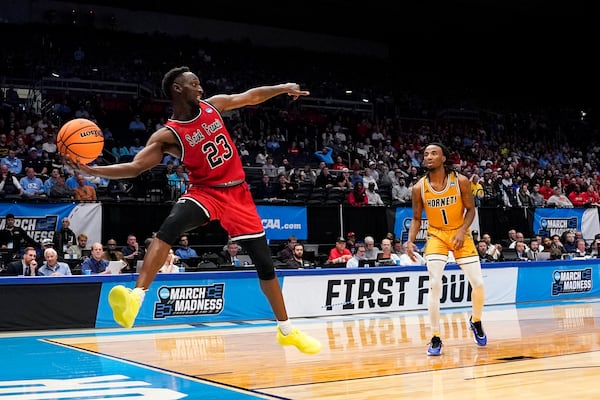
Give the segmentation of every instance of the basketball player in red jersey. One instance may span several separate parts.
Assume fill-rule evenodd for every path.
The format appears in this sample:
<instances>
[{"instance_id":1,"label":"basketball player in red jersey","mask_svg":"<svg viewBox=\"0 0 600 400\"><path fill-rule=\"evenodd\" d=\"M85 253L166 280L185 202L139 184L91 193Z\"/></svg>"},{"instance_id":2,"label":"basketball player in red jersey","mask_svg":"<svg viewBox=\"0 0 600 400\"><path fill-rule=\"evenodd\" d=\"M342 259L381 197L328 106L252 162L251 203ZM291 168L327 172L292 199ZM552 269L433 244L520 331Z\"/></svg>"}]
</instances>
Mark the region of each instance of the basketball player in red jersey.
<instances>
[{"instance_id":1,"label":"basketball player in red jersey","mask_svg":"<svg viewBox=\"0 0 600 400\"><path fill-rule=\"evenodd\" d=\"M451 169L448 165L450 161L450 153L444 145L439 143L432 143L425 148L423 160L428 173L412 187L412 201L413 215L406 244L407 255L416 262L414 242L421 226L423 209L428 220L427 239L425 251L429 280L428 307L431 328L433 335L427 351L429 356L440 356L442 351L442 342L440 338L440 301L443 273L450 250L457 261L472 287L472 316L468 322L473 333L475 342L480 346L487 345L487 337L481 325L481 319L484 302L484 285L479 257L471 233L470 228L475 216L475 205L468 178Z\"/></svg>"},{"instance_id":2,"label":"basketball player in red jersey","mask_svg":"<svg viewBox=\"0 0 600 400\"><path fill-rule=\"evenodd\" d=\"M256 266L261 288L268 300L277 320L277 340L282 345L294 345L302 352L311 354L318 353L322 347L319 341L294 328L289 320L279 282L276 276L264 230L245 179L245 175L240 158L221 116L221 112L251 105L255 105L282 94L290 95L293 99L310 94L294 83L257 87L238 94L219 94L201 101L203 90L198 77L186 67L179 67L166 72L162 82L162 88L166 96L172 100L173 114L163 127L153 133L142 150L135 156L131 162L106 166L89 166L78 163L75 167L90 175L113 179L132 178L161 163L165 153L179 158L189 172L189 187L176 203L156 234L144 258L144 264L133 290L120 286L114 287L109 294L109 300L116 322L125 327L132 327L146 292L155 277L175 240L184 232L188 232L213 220L218 220L234 242L239 242L248 253Z\"/></svg>"}]
</instances>

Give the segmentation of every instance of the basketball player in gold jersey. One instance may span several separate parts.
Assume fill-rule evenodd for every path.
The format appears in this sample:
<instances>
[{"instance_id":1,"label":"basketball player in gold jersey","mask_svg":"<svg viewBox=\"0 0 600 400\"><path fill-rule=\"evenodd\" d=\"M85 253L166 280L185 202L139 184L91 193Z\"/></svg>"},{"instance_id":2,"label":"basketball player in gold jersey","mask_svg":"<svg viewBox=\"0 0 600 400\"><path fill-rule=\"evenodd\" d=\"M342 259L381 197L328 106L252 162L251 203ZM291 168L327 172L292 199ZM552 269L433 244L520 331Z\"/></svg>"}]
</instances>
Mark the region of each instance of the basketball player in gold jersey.
<instances>
[{"instance_id":1,"label":"basketball player in gold jersey","mask_svg":"<svg viewBox=\"0 0 600 400\"><path fill-rule=\"evenodd\" d=\"M476 343L480 346L487 345L487 337L481 325L481 319L484 302L484 285L479 257L470 231L470 227L475 217L475 207L469 179L448 167L450 153L444 145L439 143L431 143L424 150L424 164L429 172L413 186L412 195L413 218L409 230L406 251L412 261L416 261L414 241L421 226L423 209L428 220L427 239L425 253L429 279L428 309L432 335L427 354L433 356L439 356L442 352L442 342L440 336L440 300L443 272L448 259L449 251L452 251L457 263L462 269L472 288L472 315L469 322Z\"/></svg>"}]
</instances>

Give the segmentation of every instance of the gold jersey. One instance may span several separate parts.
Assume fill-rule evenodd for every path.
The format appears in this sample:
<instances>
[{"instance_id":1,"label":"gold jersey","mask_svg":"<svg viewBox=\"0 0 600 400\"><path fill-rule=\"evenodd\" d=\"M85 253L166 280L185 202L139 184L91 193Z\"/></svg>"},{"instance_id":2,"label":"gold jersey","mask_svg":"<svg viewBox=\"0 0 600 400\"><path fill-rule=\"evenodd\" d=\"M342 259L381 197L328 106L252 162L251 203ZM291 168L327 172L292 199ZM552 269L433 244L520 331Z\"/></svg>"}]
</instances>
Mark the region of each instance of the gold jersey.
<instances>
[{"instance_id":1,"label":"gold jersey","mask_svg":"<svg viewBox=\"0 0 600 400\"><path fill-rule=\"evenodd\" d=\"M465 210L461 195L461 192L458 180L458 173L452 172L447 175L446 186L440 191L434 190L429 183L427 176L422 178L421 191L423 205L427 218L429 227L441 230L455 230L460 228L464 222L464 216Z\"/></svg>"}]
</instances>

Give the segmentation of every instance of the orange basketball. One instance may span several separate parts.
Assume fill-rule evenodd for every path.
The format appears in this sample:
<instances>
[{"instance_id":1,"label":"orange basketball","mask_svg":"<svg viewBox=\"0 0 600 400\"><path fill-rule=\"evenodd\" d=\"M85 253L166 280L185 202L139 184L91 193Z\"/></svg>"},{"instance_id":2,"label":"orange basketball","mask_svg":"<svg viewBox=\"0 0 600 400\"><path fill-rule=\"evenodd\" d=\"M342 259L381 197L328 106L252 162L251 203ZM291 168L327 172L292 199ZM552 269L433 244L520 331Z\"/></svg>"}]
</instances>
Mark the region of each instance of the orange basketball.
<instances>
[{"instance_id":1,"label":"orange basketball","mask_svg":"<svg viewBox=\"0 0 600 400\"><path fill-rule=\"evenodd\" d=\"M60 128L57 138L57 143L58 152L63 155L69 155L70 159L74 162L78 160L80 164L87 164L95 160L102 152L104 145L104 138L101 129L93 122L87 119L81 118L77 118L67 122Z\"/></svg>"}]
</instances>

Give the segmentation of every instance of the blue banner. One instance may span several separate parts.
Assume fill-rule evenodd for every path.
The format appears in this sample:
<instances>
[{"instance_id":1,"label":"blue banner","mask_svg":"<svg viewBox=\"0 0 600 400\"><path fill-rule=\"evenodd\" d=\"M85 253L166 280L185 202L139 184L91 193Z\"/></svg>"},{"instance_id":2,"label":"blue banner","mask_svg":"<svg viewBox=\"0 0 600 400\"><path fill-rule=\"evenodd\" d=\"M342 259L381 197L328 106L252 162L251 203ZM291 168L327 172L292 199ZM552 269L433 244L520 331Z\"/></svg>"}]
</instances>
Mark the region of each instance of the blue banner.
<instances>
[{"instance_id":1,"label":"blue banner","mask_svg":"<svg viewBox=\"0 0 600 400\"><path fill-rule=\"evenodd\" d=\"M533 234L550 237L555 234L561 235L565 231L572 230L570 231L582 230L583 215L585 210L584 208L536 208L534 215L533 226ZM584 236L585 237L592 237L594 236Z\"/></svg>"},{"instance_id":2,"label":"blue banner","mask_svg":"<svg viewBox=\"0 0 600 400\"><path fill-rule=\"evenodd\" d=\"M523 264L519 269L517 285L517 303L536 301L561 300L568 299L577 299L600 296L600 286L598 282L600 278L600 265L596 262L585 260L556 260L545 262L537 261Z\"/></svg>"},{"instance_id":3,"label":"blue banner","mask_svg":"<svg viewBox=\"0 0 600 400\"><path fill-rule=\"evenodd\" d=\"M141 308L136 321L137 326L152 325L242 320L247 319L273 319L273 313L266 298L260 289L256 272L252 271L221 272L209 273L158 274L157 279L152 283L147 291ZM112 327L117 326L113 319L113 315L108 302L108 294L114 285L123 283L115 280L114 284L106 283L102 285L97 314L96 327Z\"/></svg>"},{"instance_id":4,"label":"blue banner","mask_svg":"<svg viewBox=\"0 0 600 400\"><path fill-rule=\"evenodd\" d=\"M264 206L258 205L257 209L262 221L266 234L268 240L287 240L290 235L296 236L298 240L307 240L308 231L307 226L307 213L305 207L285 206Z\"/></svg>"},{"instance_id":5,"label":"blue banner","mask_svg":"<svg viewBox=\"0 0 600 400\"><path fill-rule=\"evenodd\" d=\"M5 225L6 215L10 213L14 214L15 218L15 225L24 229L30 237L39 243L44 239L53 239L55 233L61 226L61 222L63 218L68 217L71 222L70 228L77 234L84 233L88 236L88 249L93 242L101 242L102 208L100 203L38 203L34 204L22 203L9 203L0 205L0 229L4 229Z\"/></svg>"},{"instance_id":6,"label":"blue banner","mask_svg":"<svg viewBox=\"0 0 600 400\"><path fill-rule=\"evenodd\" d=\"M412 208L398 207L396 210L394 229L394 233L397 238L401 238L402 242L406 242L408 238L408 233L412 220L413 212ZM427 220L424 210L422 216L422 221L421 226L416 238L415 243L421 250L426 243L426 233L428 225L428 218Z\"/></svg>"}]
</instances>

